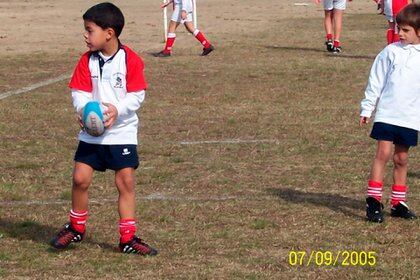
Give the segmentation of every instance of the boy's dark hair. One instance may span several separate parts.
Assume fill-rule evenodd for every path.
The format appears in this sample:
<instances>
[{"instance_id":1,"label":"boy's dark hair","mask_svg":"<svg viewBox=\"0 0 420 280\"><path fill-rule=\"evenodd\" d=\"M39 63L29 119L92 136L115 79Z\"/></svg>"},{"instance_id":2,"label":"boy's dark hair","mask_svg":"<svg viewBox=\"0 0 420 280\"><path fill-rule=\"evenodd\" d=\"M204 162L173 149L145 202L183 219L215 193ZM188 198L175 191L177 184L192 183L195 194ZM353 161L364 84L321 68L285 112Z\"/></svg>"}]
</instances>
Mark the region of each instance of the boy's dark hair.
<instances>
[{"instance_id":1,"label":"boy's dark hair","mask_svg":"<svg viewBox=\"0 0 420 280\"><path fill-rule=\"evenodd\" d=\"M412 27L417 31L420 30L420 4L412 3L405 7L397 14L396 21L398 25L408 25Z\"/></svg>"},{"instance_id":2,"label":"boy's dark hair","mask_svg":"<svg viewBox=\"0 0 420 280\"><path fill-rule=\"evenodd\" d=\"M115 32L117 39L121 33L124 26L124 17L121 11L118 7L113 4L108 2L104 2L91 7L85 12L83 16L83 20L90 21L94 23L103 29L112 28Z\"/></svg>"}]
</instances>

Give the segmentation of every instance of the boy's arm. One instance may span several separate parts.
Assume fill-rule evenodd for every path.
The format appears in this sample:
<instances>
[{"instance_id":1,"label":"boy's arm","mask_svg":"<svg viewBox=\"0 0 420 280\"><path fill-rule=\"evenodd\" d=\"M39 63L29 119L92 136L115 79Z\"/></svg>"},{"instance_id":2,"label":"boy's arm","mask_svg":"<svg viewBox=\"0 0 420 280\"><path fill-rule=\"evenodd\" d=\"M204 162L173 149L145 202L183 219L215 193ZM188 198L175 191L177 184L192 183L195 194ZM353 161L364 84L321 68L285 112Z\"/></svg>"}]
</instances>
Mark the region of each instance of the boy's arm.
<instances>
[{"instance_id":1,"label":"boy's arm","mask_svg":"<svg viewBox=\"0 0 420 280\"><path fill-rule=\"evenodd\" d=\"M141 105L145 98L145 89L140 91L127 93L126 97L120 102L114 106L117 108L118 116L125 116L129 114L138 110L141 106Z\"/></svg>"},{"instance_id":2,"label":"boy's arm","mask_svg":"<svg viewBox=\"0 0 420 280\"><path fill-rule=\"evenodd\" d=\"M80 113L87 103L92 100L92 94L89 92L84 91L75 89L72 89L72 93L73 105L74 108L77 113Z\"/></svg>"},{"instance_id":3,"label":"boy's arm","mask_svg":"<svg viewBox=\"0 0 420 280\"><path fill-rule=\"evenodd\" d=\"M388 74L391 65L389 57L389 53L388 48L385 48L376 58L372 66L369 77L368 84L365 91L365 99L362 100L361 105L360 117L364 117L366 119L371 117L373 112L385 86L387 79Z\"/></svg>"}]
</instances>

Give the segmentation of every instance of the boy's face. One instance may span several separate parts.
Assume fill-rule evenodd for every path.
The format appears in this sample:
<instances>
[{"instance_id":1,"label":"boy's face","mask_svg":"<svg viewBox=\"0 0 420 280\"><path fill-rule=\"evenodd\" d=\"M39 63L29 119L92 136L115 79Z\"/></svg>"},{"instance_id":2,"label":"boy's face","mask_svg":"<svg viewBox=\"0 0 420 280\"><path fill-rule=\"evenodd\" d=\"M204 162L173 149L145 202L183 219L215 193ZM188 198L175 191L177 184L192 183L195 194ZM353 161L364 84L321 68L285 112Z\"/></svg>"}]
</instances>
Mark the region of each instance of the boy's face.
<instances>
[{"instance_id":1,"label":"boy's face","mask_svg":"<svg viewBox=\"0 0 420 280\"><path fill-rule=\"evenodd\" d=\"M85 41L90 51L96 51L104 49L104 48L106 44L112 37L113 29L110 28L104 29L97 25L93 22L89 21L84 21L84 25L85 29L84 36Z\"/></svg>"},{"instance_id":2,"label":"boy's face","mask_svg":"<svg viewBox=\"0 0 420 280\"><path fill-rule=\"evenodd\" d=\"M398 26L399 32L399 34L398 32L402 44L420 44L420 30L415 30L412 26L408 25L400 25L402 26Z\"/></svg>"}]
</instances>

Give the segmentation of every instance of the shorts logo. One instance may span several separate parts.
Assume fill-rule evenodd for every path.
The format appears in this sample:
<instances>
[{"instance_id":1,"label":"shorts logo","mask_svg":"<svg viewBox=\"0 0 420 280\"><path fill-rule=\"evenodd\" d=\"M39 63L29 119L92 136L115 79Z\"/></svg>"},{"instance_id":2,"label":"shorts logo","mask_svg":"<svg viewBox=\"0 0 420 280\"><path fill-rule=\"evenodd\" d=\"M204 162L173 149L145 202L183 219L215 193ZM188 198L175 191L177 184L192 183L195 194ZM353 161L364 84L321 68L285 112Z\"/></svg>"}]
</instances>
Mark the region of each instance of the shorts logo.
<instances>
[{"instance_id":1,"label":"shorts logo","mask_svg":"<svg viewBox=\"0 0 420 280\"><path fill-rule=\"evenodd\" d=\"M129 155L131 152L127 149L129 148L124 148L122 154L123 155Z\"/></svg>"}]
</instances>

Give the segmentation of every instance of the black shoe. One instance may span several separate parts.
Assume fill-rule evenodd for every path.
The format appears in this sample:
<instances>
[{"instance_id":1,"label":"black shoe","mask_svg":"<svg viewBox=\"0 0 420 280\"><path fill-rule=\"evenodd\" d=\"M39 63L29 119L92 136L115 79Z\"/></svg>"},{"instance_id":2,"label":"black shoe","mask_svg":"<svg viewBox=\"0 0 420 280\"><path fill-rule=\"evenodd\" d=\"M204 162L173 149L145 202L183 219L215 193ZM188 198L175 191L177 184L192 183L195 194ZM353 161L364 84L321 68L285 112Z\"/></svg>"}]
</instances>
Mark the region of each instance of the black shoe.
<instances>
[{"instance_id":1,"label":"black shoe","mask_svg":"<svg viewBox=\"0 0 420 280\"><path fill-rule=\"evenodd\" d=\"M332 53L334 54L338 54L342 52L342 50L341 46L337 46L339 47L333 47Z\"/></svg>"},{"instance_id":2,"label":"black shoe","mask_svg":"<svg viewBox=\"0 0 420 280\"><path fill-rule=\"evenodd\" d=\"M119 244L119 248L122 253L128 253L126 254L133 253L138 254L146 256L153 256L157 255L158 251L155 249L151 247L138 237L134 236L129 242L125 243L121 243Z\"/></svg>"},{"instance_id":3,"label":"black shoe","mask_svg":"<svg viewBox=\"0 0 420 280\"><path fill-rule=\"evenodd\" d=\"M410 211L408 205L404 202L400 202L397 205L392 207L391 210L391 216L394 217L398 217L406 219L416 219L417 217L414 212Z\"/></svg>"},{"instance_id":4,"label":"black shoe","mask_svg":"<svg viewBox=\"0 0 420 280\"><path fill-rule=\"evenodd\" d=\"M52 239L50 243L54 248L59 249L63 249L67 247L73 242L79 242L83 240L84 234L79 232L72 228L70 223L67 223L64 227L57 235L57 236Z\"/></svg>"},{"instance_id":5,"label":"black shoe","mask_svg":"<svg viewBox=\"0 0 420 280\"><path fill-rule=\"evenodd\" d=\"M333 41L330 39L328 39L325 43L326 47L328 52L333 52L334 47L333 45Z\"/></svg>"},{"instance_id":6,"label":"black shoe","mask_svg":"<svg viewBox=\"0 0 420 280\"><path fill-rule=\"evenodd\" d=\"M206 56L210 53L215 49L213 46L214 45L211 45L207 48L203 48L203 51L201 55L204 56Z\"/></svg>"},{"instance_id":7,"label":"black shoe","mask_svg":"<svg viewBox=\"0 0 420 280\"><path fill-rule=\"evenodd\" d=\"M383 207L384 209L383 204L373 197L367 197L366 200L366 217L368 221L377 223L381 223L385 220L382 213Z\"/></svg>"},{"instance_id":8,"label":"black shoe","mask_svg":"<svg viewBox=\"0 0 420 280\"><path fill-rule=\"evenodd\" d=\"M169 52L161 51L157 53L152 54L154 55L152 56L159 57L170 57L171 55L171 53Z\"/></svg>"}]
</instances>

